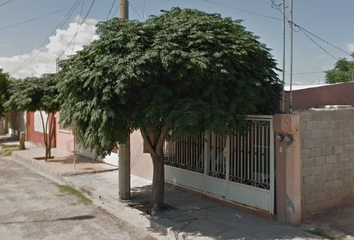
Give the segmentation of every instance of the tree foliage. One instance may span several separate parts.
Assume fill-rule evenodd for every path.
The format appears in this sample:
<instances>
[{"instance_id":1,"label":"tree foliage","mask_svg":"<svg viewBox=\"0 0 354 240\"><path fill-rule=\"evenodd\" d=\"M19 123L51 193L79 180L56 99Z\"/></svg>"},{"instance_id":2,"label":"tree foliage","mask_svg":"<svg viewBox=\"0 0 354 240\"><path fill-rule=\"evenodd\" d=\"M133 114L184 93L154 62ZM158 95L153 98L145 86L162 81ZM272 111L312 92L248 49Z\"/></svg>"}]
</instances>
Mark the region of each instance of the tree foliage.
<instances>
[{"instance_id":1,"label":"tree foliage","mask_svg":"<svg viewBox=\"0 0 354 240\"><path fill-rule=\"evenodd\" d=\"M8 100L9 96L9 91L10 77L8 73L4 73L3 71L4 70L0 68L0 117L2 117L5 111L3 104Z\"/></svg>"},{"instance_id":2,"label":"tree foliage","mask_svg":"<svg viewBox=\"0 0 354 240\"><path fill-rule=\"evenodd\" d=\"M41 117L44 136L44 143L46 148L45 159L46 160L50 157L51 151L51 145L55 130L55 120L54 116L55 112L59 110L60 105L58 101L58 92L54 74L45 74L40 77L29 77L22 80L18 80L11 82L10 89L10 96L8 101L4 105L7 111L25 111L32 112L39 111ZM42 112L46 112L47 116L46 122Z\"/></svg>"},{"instance_id":3,"label":"tree foliage","mask_svg":"<svg viewBox=\"0 0 354 240\"><path fill-rule=\"evenodd\" d=\"M335 64L335 65L334 69L329 70L325 72L326 83L333 83L348 82L352 81L352 75L354 71L354 61L350 61L345 58L340 58ZM352 55L354 58L354 53Z\"/></svg>"},{"instance_id":4,"label":"tree foliage","mask_svg":"<svg viewBox=\"0 0 354 240\"><path fill-rule=\"evenodd\" d=\"M223 18L218 14L209 14L196 10L174 8L170 11L164 11L162 15L155 17L143 22L114 19L99 23L97 33L101 37L70 58L60 62L61 70L58 76L59 81L60 97L63 102L61 112L66 124L76 126L77 135L85 147L96 148L98 153L110 152L115 142L124 143L130 131L139 129L150 151L154 168L152 200L153 207L159 208L163 202L164 164L162 147L165 139L175 140L202 132L213 132L226 136L245 129L244 117L248 114L270 111L272 100L279 95L278 86L279 81L275 72L276 64L265 45L259 42L258 38L244 28L239 20L235 21L229 18Z\"/></svg>"}]
</instances>

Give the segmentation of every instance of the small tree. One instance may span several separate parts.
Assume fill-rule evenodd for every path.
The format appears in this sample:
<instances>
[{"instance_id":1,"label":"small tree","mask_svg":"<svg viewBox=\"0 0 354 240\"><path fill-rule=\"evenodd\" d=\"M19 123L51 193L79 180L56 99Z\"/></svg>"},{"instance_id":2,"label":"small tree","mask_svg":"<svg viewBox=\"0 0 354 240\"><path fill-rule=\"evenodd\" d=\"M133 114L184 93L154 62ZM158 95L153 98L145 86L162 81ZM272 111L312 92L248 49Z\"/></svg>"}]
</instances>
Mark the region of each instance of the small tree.
<instances>
[{"instance_id":1,"label":"small tree","mask_svg":"<svg viewBox=\"0 0 354 240\"><path fill-rule=\"evenodd\" d=\"M0 68L0 119L3 115L4 117L5 110L3 104L8 100L9 96L9 91L10 77L8 73L4 73L3 71L4 70Z\"/></svg>"},{"instance_id":2,"label":"small tree","mask_svg":"<svg viewBox=\"0 0 354 240\"><path fill-rule=\"evenodd\" d=\"M45 160L47 161L51 156L51 146L55 131L55 112L59 110L59 103L57 97L58 93L55 78L55 74L45 74L40 77L29 77L22 80L18 80L11 83L9 100L4 105L8 111L27 111L32 112L39 111L42 123L44 137L45 151ZM43 111L48 115L46 121L44 120Z\"/></svg>"},{"instance_id":3,"label":"small tree","mask_svg":"<svg viewBox=\"0 0 354 240\"><path fill-rule=\"evenodd\" d=\"M352 81L352 75L354 71L354 61L350 61L345 58L340 58L335 64L335 65L334 69L329 70L325 72L326 83L333 83L348 82ZM354 58L354 53L352 55Z\"/></svg>"},{"instance_id":4,"label":"small tree","mask_svg":"<svg viewBox=\"0 0 354 240\"><path fill-rule=\"evenodd\" d=\"M99 23L97 33L101 37L70 58L60 62L61 70L58 74L60 97L63 102L61 112L66 124L75 126L77 135L85 147L96 148L98 154L110 152L115 142L124 143L131 131L139 129L152 157L154 171L153 176L151 206L153 211L162 207L164 199L164 159L163 144L166 139L176 140L203 132L214 132L223 136L232 135L245 128L245 118L247 114L257 113L259 109L269 111L272 100L279 95L278 79L275 72L276 64L265 45L258 42L257 37L247 31L240 23L229 18L223 18L218 14L209 14L196 10L174 8L170 11L165 11L162 15L143 22L114 19Z\"/></svg>"}]
</instances>

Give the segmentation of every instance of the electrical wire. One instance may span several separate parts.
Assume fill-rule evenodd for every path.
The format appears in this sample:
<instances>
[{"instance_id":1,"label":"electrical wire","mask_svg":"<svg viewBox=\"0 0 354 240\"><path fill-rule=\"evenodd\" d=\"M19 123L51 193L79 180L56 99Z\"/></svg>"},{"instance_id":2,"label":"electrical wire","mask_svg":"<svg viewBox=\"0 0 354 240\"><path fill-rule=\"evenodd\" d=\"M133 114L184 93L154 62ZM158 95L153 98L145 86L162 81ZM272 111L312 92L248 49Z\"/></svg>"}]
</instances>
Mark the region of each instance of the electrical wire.
<instances>
[{"instance_id":1,"label":"electrical wire","mask_svg":"<svg viewBox=\"0 0 354 240\"><path fill-rule=\"evenodd\" d=\"M129 0L128 3L129 5L139 17L143 22L144 20L140 15L135 9L130 2Z\"/></svg>"},{"instance_id":2,"label":"electrical wire","mask_svg":"<svg viewBox=\"0 0 354 240\"><path fill-rule=\"evenodd\" d=\"M115 16L120 8L120 2L118 6L118 7L113 14L113 16Z\"/></svg>"},{"instance_id":3,"label":"electrical wire","mask_svg":"<svg viewBox=\"0 0 354 240\"><path fill-rule=\"evenodd\" d=\"M336 60L338 61L339 59L335 57L326 50L315 41L304 31L303 32L302 28L300 28L301 32L306 36L315 44L321 49L325 52L330 56Z\"/></svg>"},{"instance_id":4,"label":"electrical wire","mask_svg":"<svg viewBox=\"0 0 354 240\"><path fill-rule=\"evenodd\" d=\"M338 61L338 58L335 57L330 53L326 50L319 44L313 39L308 35L311 35L317 38L331 46L337 49L350 56L352 55L349 53L330 43L322 38L321 38L307 30L297 24L296 24L292 22L286 17L285 13L282 12L280 8L281 4L280 5L276 4L274 0L271 0L272 4L271 7L280 11L287 21L292 29L296 32L301 32L316 45L322 50L326 53L333 58ZM293 28L295 27L299 28L296 30Z\"/></svg>"},{"instance_id":5,"label":"electrical wire","mask_svg":"<svg viewBox=\"0 0 354 240\"><path fill-rule=\"evenodd\" d=\"M77 35L83 23L84 23L92 9L93 6L95 2L95 0L93 0L83 20L79 26L77 30L72 39L63 51L59 56L58 58L59 58L64 54L67 49L76 38Z\"/></svg>"},{"instance_id":6,"label":"electrical wire","mask_svg":"<svg viewBox=\"0 0 354 240\"><path fill-rule=\"evenodd\" d=\"M13 1L14 0L10 0L0 5L0 7L2 7Z\"/></svg>"},{"instance_id":7,"label":"electrical wire","mask_svg":"<svg viewBox=\"0 0 354 240\"><path fill-rule=\"evenodd\" d=\"M26 66L38 56L42 51L41 51L43 47L48 41L49 37L47 37L42 43L36 51L33 51L29 58L17 67L11 71L9 72L12 74L16 73L20 70ZM80 0L77 0L75 3L66 14L64 17L51 33L49 36L53 35L57 29L62 27L73 13L77 7L80 2Z\"/></svg>"},{"instance_id":8,"label":"electrical wire","mask_svg":"<svg viewBox=\"0 0 354 240\"><path fill-rule=\"evenodd\" d=\"M109 18L109 16L114 6L116 1L114 0L113 0L112 4L108 13L107 16L106 20L110 19Z\"/></svg>"},{"instance_id":9,"label":"electrical wire","mask_svg":"<svg viewBox=\"0 0 354 240\"><path fill-rule=\"evenodd\" d=\"M80 12L77 23L78 27L77 25L77 32L79 29L80 23L80 19L82 14L84 3L84 1L82 1ZM75 43L76 38L75 38L73 43L72 46L71 54L73 54Z\"/></svg>"},{"instance_id":10,"label":"electrical wire","mask_svg":"<svg viewBox=\"0 0 354 240\"><path fill-rule=\"evenodd\" d=\"M244 12L258 16L271 19L279 21L282 21L282 19L266 15L259 13L254 12L247 10L239 8L234 7L227 5L216 2L215 2L208 0L199 0L202 1L207 2L212 4L221 6L232 9L237 10L243 12Z\"/></svg>"},{"instance_id":11,"label":"electrical wire","mask_svg":"<svg viewBox=\"0 0 354 240\"><path fill-rule=\"evenodd\" d=\"M344 50L338 47L318 36L310 32L302 27L301 28L302 30L311 35L326 43L331 46L344 53L350 56L351 56L351 54Z\"/></svg>"},{"instance_id":12,"label":"electrical wire","mask_svg":"<svg viewBox=\"0 0 354 240\"><path fill-rule=\"evenodd\" d=\"M303 72L293 73L293 75L301 75L314 74L323 73L326 71L314 71L310 72ZM287 74L285 75L289 75L291 74Z\"/></svg>"},{"instance_id":13,"label":"electrical wire","mask_svg":"<svg viewBox=\"0 0 354 240\"><path fill-rule=\"evenodd\" d=\"M18 26L26 23L40 19L57 13L61 12L70 8L72 7L67 7L44 15L34 18L21 22L10 25L5 27L1 27L0 30L3 30Z\"/></svg>"}]
</instances>

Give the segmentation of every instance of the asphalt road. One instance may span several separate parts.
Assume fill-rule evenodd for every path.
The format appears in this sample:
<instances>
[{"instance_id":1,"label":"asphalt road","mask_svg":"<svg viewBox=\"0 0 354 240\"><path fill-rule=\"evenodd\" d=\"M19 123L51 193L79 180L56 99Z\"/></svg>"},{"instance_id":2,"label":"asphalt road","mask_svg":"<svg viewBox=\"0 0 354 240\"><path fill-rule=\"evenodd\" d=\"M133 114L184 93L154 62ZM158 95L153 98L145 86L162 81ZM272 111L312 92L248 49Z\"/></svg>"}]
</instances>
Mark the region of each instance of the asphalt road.
<instances>
[{"instance_id":1,"label":"asphalt road","mask_svg":"<svg viewBox=\"0 0 354 240\"><path fill-rule=\"evenodd\" d=\"M90 203L85 203L76 196L61 190L58 185L17 163L10 158L0 158L0 239L8 240L27 239L40 240L38 239L54 240L73 239L78 240L82 239L89 240L138 239L151 240L155 239L146 232L140 230L119 219L114 216Z\"/></svg>"}]
</instances>

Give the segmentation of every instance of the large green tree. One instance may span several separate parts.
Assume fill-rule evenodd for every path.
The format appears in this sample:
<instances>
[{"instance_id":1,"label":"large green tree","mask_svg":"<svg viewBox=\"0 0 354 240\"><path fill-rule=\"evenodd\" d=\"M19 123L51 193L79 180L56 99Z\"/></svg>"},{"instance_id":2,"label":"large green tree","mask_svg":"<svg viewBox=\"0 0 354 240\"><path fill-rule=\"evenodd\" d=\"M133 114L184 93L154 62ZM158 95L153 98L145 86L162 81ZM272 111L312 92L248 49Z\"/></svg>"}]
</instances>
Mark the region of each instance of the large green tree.
<instances>
[{"instance_id":1,"label":"large green tree","mask_svg":"<svg viewBox=\"0 0 354 240\"><path fill-rule=\"evenodd\" d=\"M354 61L350 61L345 58L340 58L335 64L335 65L334 69L329 70L325 72L326 83L333 83L348 82L352 81L352 75L354 71ZM354 58L354 53L352 55Z\"/></svg>"},{"instance_id":2,"label":"large green tree","mask_svg":"<svg viewBox=\"0 0 354 240\"><path fill-rule=\"evenodd\" d=\"M7 101L9 97L9 93L10 77L8 73L4 73L3 71L4 70L0 68L0 118L2 117L5 111L3 104Z\"/></svg>"},{"instance_id":3,"label":"large green tree","mask_svg":"<svg viewBox=\"0 0 354 240\"><path fill-rule=\"evenodd\" d=\"M276 64L265 45L259 42L258 38L244 28L239 20L235 21L229 18L223 18L218 14L209 14L197 10L174 8L170 11L164 11L162 15L151 18L144 22L121 20L115 18L108 21L99 23L97 33L101 37L70 58L60 62L61 70L58 74L60 95L62 101L61 114L66 124L76 126L76 134L85 147L96 148L98 153L109 153L115 142L124 143L131 131L139 129L152 157L154 171L151 202L153 210L162 208L164 196L164 161L163 144L166 139L175 140L202 132L214 132L223 136L231 135L245 128L245 118L247 114L269 111L272 100L279 95L278 80L275 72Z\"/></svg>"},{"instance_id":4,"label":"large green tree","mask_svg":"<svg viewBox=\"0 0 354 240\"><path fill-rule=\"evenodd\" d=\"M29 77L22 80L18 80L11 82L10 89L10 99L4 104L6 111L25 111L32 112L39 111L41 118L43 130L45 149L45 160L47 161L51 154L52 141L54 136L55 128L55 112L59 110L60 105L58 101L58 92L56 82L55 74L44 74L40 77ZM47 113L47 118L45 118L43 112Z\"/></svg>"}]
</instances>

